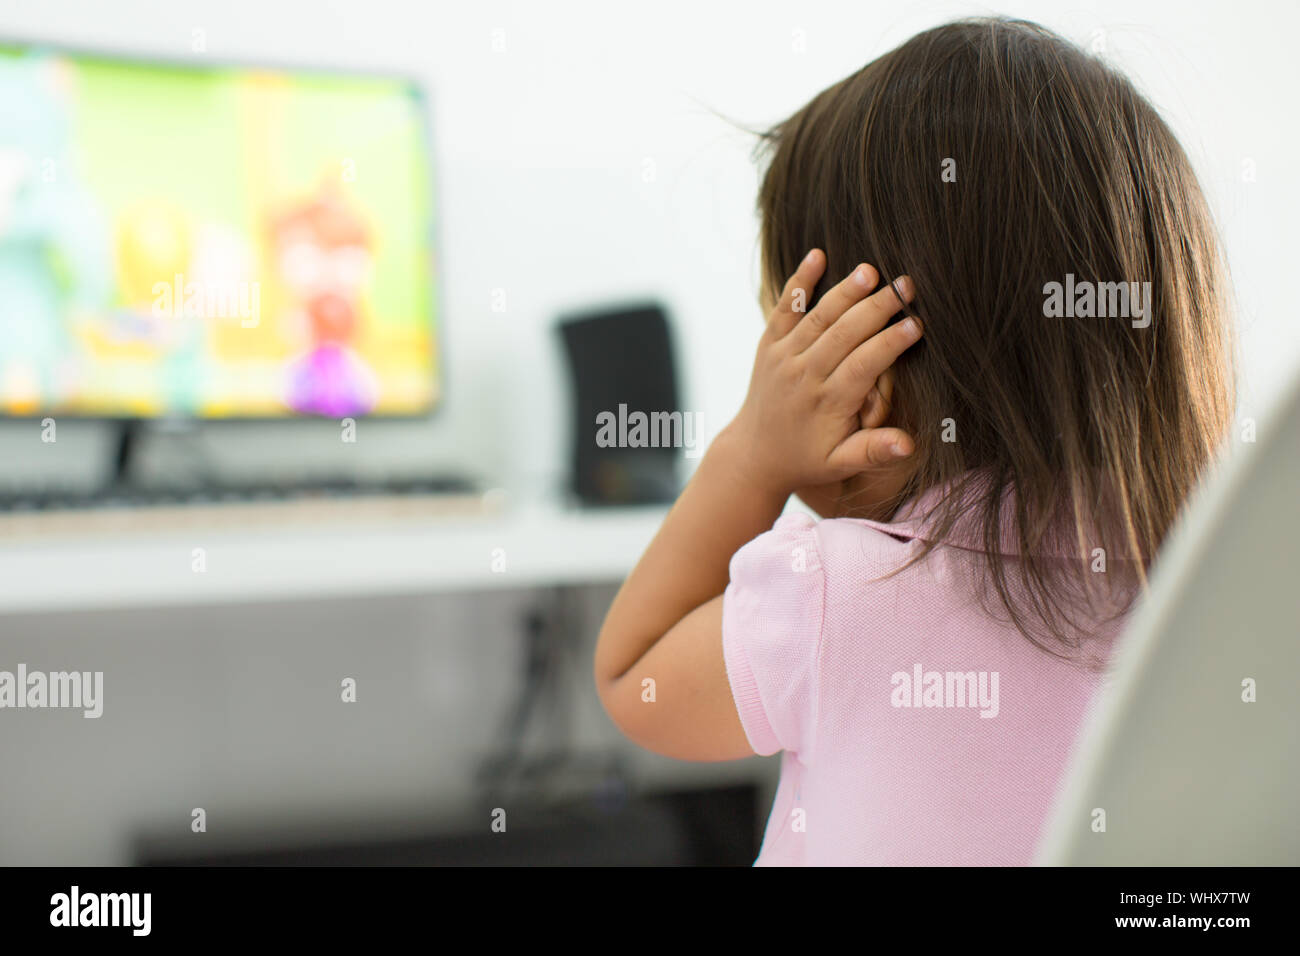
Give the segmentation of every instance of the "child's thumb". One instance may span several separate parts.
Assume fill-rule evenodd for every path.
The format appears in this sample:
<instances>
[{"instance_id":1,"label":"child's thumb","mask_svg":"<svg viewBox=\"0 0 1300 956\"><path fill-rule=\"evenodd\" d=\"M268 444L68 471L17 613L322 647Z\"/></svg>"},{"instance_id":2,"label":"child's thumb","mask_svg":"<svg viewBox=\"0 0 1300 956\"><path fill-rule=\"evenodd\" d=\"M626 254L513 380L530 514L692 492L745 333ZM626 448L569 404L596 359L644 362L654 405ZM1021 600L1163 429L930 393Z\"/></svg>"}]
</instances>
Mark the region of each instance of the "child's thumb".
<instances>
[{"instance_id":1,"label":"child's thumb","mask_svg":"<svg viewBox=\"0 0 1300 956\"><path fill-rule=\"evenodd\" d=\"M857 473L869 468L893 464L911 455L915 449L914 442L906 432L897 428L861 429L844 440L830 455L830 465L845 475Z\"/></svg>"}]
</instances>

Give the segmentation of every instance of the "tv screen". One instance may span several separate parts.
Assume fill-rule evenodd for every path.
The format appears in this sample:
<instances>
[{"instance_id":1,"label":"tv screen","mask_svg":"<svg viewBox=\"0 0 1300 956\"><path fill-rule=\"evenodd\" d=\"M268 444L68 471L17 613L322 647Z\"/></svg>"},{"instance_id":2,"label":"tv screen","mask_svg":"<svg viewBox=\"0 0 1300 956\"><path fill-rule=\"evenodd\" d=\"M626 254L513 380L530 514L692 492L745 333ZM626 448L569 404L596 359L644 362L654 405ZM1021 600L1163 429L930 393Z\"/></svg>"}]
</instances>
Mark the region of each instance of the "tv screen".
<instances>
[{"instance_id":1,"label":"tv screen","mask_svg":"<svg viewBox=\"0 0 1300 956\"><path fill-rule=\"evenodd\" d=\"M417 415L432 409L439 396L432 239L432 198L424 100L414 83L401 79L287 70L166 64L13 45L0 47L0 415L25 416L261 418L286 416Z\"/></svg>"}]
</instances>

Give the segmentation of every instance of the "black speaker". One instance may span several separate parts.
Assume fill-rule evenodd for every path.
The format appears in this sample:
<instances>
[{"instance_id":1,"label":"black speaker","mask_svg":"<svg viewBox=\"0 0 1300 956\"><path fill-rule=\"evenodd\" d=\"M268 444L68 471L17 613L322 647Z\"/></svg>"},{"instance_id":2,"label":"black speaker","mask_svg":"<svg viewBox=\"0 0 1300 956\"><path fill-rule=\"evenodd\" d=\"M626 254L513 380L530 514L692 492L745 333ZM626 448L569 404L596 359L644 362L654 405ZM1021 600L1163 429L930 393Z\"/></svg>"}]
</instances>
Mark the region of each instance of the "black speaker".
<instances>
[{"instance_id":1,"label":"black speaker","mask_svg":"<svg viewBox=\"0 0 1300 956\"><path fill-rule=\"evenodd\" d=\"M669 319L661 306L649 303L561 317L559 328L568 360L572 390L572 420L573 438L570 487L583 504L600 506L660 503L673 500L680 489L679 468L682 448L699 439L694 416L681 409Z\"/></svg>"}]
</instances>

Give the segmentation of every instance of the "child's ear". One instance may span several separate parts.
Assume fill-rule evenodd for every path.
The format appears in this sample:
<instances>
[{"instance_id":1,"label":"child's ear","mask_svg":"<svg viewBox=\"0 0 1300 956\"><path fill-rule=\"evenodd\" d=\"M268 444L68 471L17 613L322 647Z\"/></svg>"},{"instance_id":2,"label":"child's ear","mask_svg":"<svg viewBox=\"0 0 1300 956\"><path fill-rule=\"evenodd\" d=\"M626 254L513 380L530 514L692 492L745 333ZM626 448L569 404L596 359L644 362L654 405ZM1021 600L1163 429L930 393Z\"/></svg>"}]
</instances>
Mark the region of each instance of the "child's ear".
<instances>
[{"instance_id":1,"label":"child's ear","mask_svg":"<svg viewBox=\"0 0 1300 956\"><path fill-rule=\"evenodd\" d=\"M758 290L758 303L764 318L770 315L777 303L779 296L779 287L774 286L765 264L760 266L760 274Z\"/></svg>"}]
</instances>

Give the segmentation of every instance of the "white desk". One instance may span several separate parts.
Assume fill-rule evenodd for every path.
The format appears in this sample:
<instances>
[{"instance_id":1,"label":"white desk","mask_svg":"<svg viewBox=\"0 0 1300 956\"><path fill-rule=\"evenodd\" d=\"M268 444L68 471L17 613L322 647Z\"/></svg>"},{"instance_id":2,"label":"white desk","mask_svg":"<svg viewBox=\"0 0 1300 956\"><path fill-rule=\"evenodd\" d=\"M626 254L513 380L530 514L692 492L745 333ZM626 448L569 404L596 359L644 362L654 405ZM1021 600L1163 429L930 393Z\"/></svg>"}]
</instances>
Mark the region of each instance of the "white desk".
<instances>
[{"instance_id":1,"label":"white desk","mask_svg":"<svg viewBox=\"0 0 1300 956\"><path fill-rule=\"evenodd\" d=\"M465 508L426 506L411 498L371 501L212 506L83 518L79 527L76 514L18 517L0 528L0 615L26 612L212 604L304 598L444 592L617 581L630 571L667 513L660 507L581 512L541 507L467 513Z\"/></svg>"}]
</instances>

